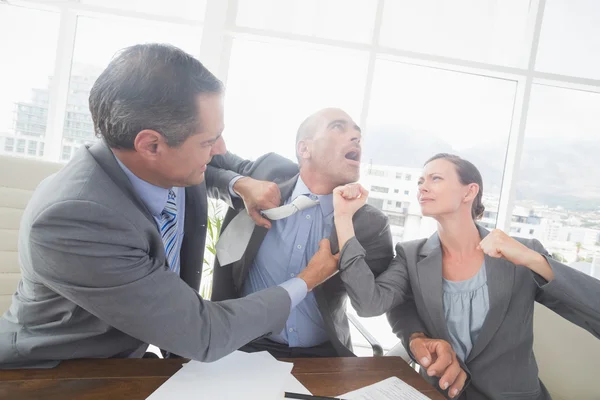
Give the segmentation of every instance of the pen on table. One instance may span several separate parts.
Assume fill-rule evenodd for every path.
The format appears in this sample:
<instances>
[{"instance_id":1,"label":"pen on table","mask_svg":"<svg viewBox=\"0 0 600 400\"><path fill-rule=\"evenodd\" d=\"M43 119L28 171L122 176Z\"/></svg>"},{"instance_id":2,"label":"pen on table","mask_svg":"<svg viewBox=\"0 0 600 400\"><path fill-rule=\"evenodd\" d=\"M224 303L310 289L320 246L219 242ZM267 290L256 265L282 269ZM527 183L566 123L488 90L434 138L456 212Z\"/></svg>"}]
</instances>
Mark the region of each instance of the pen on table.
<instances>
[{"instance_id":1,"label":"pen on table","mask_svg":"<svg viewBox=\"0 0 600 400\"><path fill-rule=\"evenodd\" d=\"M318 396L302 394L289 392L285 392L285 398L295 399L306 400L343 400L343 399L335 397Z\"/></svg>"}]
</instances>

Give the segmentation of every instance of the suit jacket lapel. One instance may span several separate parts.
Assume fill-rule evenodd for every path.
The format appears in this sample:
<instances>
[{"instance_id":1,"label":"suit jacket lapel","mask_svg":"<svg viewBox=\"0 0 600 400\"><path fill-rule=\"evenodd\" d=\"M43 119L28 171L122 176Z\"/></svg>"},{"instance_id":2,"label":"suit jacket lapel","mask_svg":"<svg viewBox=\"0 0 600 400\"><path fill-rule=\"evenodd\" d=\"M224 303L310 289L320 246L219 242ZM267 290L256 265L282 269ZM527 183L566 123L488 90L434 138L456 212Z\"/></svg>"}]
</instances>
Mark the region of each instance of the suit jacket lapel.
<instances>
[{"instance_id":1,"label":"suit jacket lapel","mask_svg":"<svg viewBox=\"0 0 600 400\"><path fill-rule=\"evenodd\" d=\"M113 153L104 140L101 140L88 148L88 151L100 166L125 193L153 224L157 224L156 223L152 215L135 191L131 183L119 165Z\"/></svg>"},{"instance_id":2,"label":"suit jacket lapel","mask_svg":"<svg viewBox=\"0 0 600 400\"><path fill-rule=\"evenodd\" d=\"M431 324L436 332L432 332L434 337L450 341L443 307L442 266L442 250L438 234L434 233L425 243L421 248L419 255L420 260L417 263L417 269L418 283L425 307L429 315Z\"/></svg>"},{"instance_id":3,"label":"suit jacket lapel","mask_svg":"<svg viewBox=\"0 0 600 400\"><path fill-rule=\"evenodd\" d=\"M199 289L204 261L204 253L206 237L207 209L208 208L205 182L199 185L185 188L185 208L184 235L180 255L180 276L188 285L197 291Z\"/></svg>"},{"instance_id":4,"label":"suit jacket lapel","mask_svg":"<svg viewBox=\"0 0 600 400\"><path fill-rule=\"evenodd\" d=\"M489 300L489 310L478 337L466 361L469 362L482 352L489 343L502 323L508 309L512 295L516 270L514 265L504 259L496 258L485 256L485 263ZM483 228L478 226L481 237L484 238L489 232Z\"/></svg>"},{"instance_id":5,"label":"suit jacket lapel","mask_svg":"<svg viewBox=\"0 0 600 400\"><path fill-rule=\"evenodd\" d=\"M207 204L205 184L192 187L186 189L186 212L184 224L184 238L181 251L180 270L181 278L191 287L198 291L202 271L204 248L206 236L205 232ZM114 155L109 147L103 140L87 149L96 161L143 213L153 226L156 226L156 221L136 192L116 160ZM161 246L159 250L164 256L164 247ZM198 224L202 226L198 230Z\"/></svg>"}]
</instances>

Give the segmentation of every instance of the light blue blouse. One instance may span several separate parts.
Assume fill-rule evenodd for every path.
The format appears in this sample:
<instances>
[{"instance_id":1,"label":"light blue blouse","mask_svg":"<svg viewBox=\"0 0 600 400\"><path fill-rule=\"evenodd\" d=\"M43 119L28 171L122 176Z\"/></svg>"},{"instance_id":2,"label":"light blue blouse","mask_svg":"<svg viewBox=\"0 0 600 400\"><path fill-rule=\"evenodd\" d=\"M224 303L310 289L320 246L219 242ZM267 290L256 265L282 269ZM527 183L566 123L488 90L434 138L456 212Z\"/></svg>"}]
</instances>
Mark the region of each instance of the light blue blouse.
<instances>
[{"instance_id":1,"label":"light blue blouse","mask_svg":"<svg viewBox=\"0 0 600 400\"><path fill-rule=\"evenodd\" d=\"M489 300L486 271L484 262L477 274L468 280L462 281L450 281L443 278L443 302L445 317L451 341L451 344L457 355L463 362L467 358L479 334L489 310Z\"/></svg>"}]
</instances>

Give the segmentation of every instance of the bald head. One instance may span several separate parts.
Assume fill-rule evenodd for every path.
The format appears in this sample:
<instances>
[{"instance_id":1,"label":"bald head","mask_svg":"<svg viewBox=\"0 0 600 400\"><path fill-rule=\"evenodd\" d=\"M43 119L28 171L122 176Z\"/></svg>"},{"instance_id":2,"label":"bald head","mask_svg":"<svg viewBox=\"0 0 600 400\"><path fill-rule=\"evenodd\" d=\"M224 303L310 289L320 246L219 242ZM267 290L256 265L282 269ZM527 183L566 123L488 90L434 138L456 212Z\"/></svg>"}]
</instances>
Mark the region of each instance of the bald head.
<instances>
[{"instance_id":1,"label":"bald head","mask_svg":"<svg viewBox=\"0 0 600 400\"><path fill-rule=\"evenodd\" d=\"M323 189L322 193L312 192L316 194L330 193L337 186L358 180L360 167L361 145L361 130L349 115L341 109L335 108L328 108L317 111L304 120L298 129L296 141L296 152L300 168L301 177L311 191L316 187ZM311 188L310 183L315 184Z\"/></svg>"},{"instance_id":2,"label":"bald head","mask_svg":"<svg viewBox=\"0 0 600 400\"><path fill-rule=\"evenodd\" d=\"M346 124L360 132L360 128L356 125L350 116L344 111L338 108L324 108L308 116L299 126L296 137L296 150L298 161L301 164L301 158L298 149L298 144L302 141L313 138L316 133L327 128L327 124L334 122L341 122Z\"/></svg>"}]
</instances>

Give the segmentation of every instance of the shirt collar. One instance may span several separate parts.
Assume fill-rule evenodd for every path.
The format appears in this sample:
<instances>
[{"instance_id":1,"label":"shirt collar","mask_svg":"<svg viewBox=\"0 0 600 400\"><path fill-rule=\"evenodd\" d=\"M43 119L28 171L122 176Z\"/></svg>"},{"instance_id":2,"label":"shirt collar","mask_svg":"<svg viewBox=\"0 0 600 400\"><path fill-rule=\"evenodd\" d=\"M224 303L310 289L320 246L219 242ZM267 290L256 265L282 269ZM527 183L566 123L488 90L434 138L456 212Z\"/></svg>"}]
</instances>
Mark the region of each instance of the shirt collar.
<instances>
[{"instance_id":1,"label":"shirt collar","mask_svg":"<svg viewBox=\"0 0 600 400\"><path fill-rule=\"evenodd\" d=\"M316 195L311 192L310 191L300 176L299 176L291 196L292 200L301 195L306 195L313 199L319 199L319 205L324 216L327 216L333 212L333 194L323 195Z\"/></svg>"},{"instance_id":2,"label":"shirt collar","mask_svg":"<svg viewBox=\"0 0 600 400\"><path fill-rule=\"evenodd\" d=\"M160 216L166 205L168 199L169 189L156 186L138 177L131 171L116 157L115 158L119 165L130 181L135 191L146 206L153 216L157 217Z\"/></svg>"}]
</instances>

